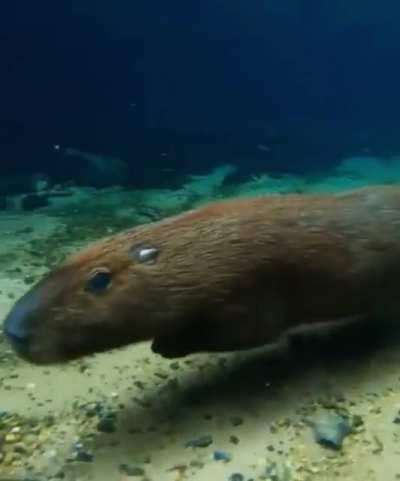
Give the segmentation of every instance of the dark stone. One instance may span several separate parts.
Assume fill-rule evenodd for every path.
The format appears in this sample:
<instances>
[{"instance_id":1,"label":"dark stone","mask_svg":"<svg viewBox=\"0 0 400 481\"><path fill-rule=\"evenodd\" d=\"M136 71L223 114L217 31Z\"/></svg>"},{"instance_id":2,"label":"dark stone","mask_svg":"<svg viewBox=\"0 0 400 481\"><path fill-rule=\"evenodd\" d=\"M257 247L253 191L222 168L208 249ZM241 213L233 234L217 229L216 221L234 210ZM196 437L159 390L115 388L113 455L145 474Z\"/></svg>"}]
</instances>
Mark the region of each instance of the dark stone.
<instances>
[{"instance_id":1,"label":"dark stone","mask_svg":"<svg viewBox=\"0 0 400 481\"><path fill-rule=\"evenodd\" d=\"M191 447L195 448L200 447L207 447L211 445L213 443L213 439L211 435L206 435L191 440L187 442L185 446L187 447Z\"/></svg>"},{"instance_id":2,"label":"dark stone","mask_svg":"<svg viewBox=\"0 0 400 481\"><path fill-rule=\"evenodd\" d=\"M145 472L143 468L134 465L126 464L121 464L118 469L121 473L126 475L129 476L144 476Z\"/></svg>"},{"instance_id":3,"label":"dark stone","mask_svg":"<svg viewBox=\"0 0 400 481\"><path fill-rule=\"evenodd\" d=\"M215 461L223 461L227 462L231 461L232 457L230 454L224 451L215 451L213 456Z\"/></svg>"},{"instance_id":4,"label":"dark stone","mask_svg":"<svg viewBox=\"0 0 400 481\"><path fill-rule=\"evenodd\" d=\"M240 425L243 424L243 419L240 417L232 417L230 420L232 425L235 426L235 427Z\"/></svg>"},{"instance_id":5,"label":"dark stone","mask_svg":"<svg viewBox=\"0 0 400 481\"><path fill-rule=\"evenodd\" d=\"M106 417L102 419L101 419L97 425L97 427L98 431L106 433L114 433L116 430L115 422L115 418L113 417Z\"/></svg>"},{"instance_id":6,"label":"dark stone","mask_svg":"<svg viewBox=\"0 0 400 481\"><path fill-rule=\"evenodd\" d=\"M314 435L316 442L326 447L337 450L341 449L344 439L349 435L352 430L349 421L343 417L335 413L327 413L313 420L307 421L314 431Z\"/></svg>"},{"instance_id":7,"label":"dark stone","mask_svg":"<svg viewBox=\"0 0 400 481\"><path fill-rule=\"evenodd\" d=\"M81 449L76 452L76 458L75 456L76 461L83 462L93 462L93 455L84 450Z\"/></svg>"},{"instance_id":8,"label":"dark stone","mask_svg":"<svg viewBox=\"0 0 400 481\"><path fill-rule=\"evenodd\" d=\"M229 477L229 481L245 481L245 479L243 475L239 473L234 473Z\"/></svg>"},{"instance_id":9,"label":"dark stone","mask_svg":"<svg viewBox=\"0 0 400 481\"><path fill-rule=\"evenodd\" d=\"M265 476L269 479L267 480L275 481L279 481L279 477L277 468L277 464L274 462L272 463L266 467L265 472Z\"/></svg>"},{"instance_id":10,"label":"dark stone","mask_svg":"<svg viewBox=\"0 0 400 481\"><path fill-rule=\"evenodd\" d=\"M351 419L352 428L355 429L363 425L365 423L360 415L353 415Z\"/></svg>"},{"instance_id":11,"label":"dark stone","mask_svg":"<svg viewBox=\"0 0 400 481\"><path fill-rule=\"evenodd\" d=\"M23 280L26 285L30 285L34 283L35 283L36 279L36 277L31 275L26 275L28 276L25 276Z\"/></svg>"}]
</instances>

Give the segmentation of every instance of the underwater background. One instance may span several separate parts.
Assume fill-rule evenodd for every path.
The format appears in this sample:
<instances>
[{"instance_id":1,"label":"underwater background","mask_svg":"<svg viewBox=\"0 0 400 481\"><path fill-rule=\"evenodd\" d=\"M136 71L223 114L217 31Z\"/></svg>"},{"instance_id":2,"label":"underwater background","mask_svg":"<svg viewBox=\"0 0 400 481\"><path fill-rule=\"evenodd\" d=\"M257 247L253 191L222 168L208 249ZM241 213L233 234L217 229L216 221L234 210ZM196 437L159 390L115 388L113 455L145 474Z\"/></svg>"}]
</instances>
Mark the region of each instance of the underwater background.
<instances>
[{"instance_id":1,"label":"underwater background","mask_svg":"<svg viewBox=\"0 0 400 481\"><path fill-rule=\"evenodd\" d=\"M123 176L124 183L133 186L159 186L174 182L182 175L203 172L219 162L237 164L241 174L262 170L300 172L332 166L343 157L368 152L381 157L398 152L399 79L398 47L400 39L398 3L394 0L379 3L372 0L296 0L171 2L136 0L51 2L42 0L39 4L23 0L2 4L0 20L0 52L2 61L0 131L1 178L43 172L58 182L68 180L87 184L111 182L87 170L84 158L65 156L65 149L70 148L106 157L118 158L127 164L129 173Z\"/></svg>"},{"instance_id":2,"label":"underwater background","mask_svg":"<svg viewBox=\"0 0 400 481\"><path fill-rule=\"evenodd\" d=\"M0 316L2 320L18 298L70 254L107 235L173 215L217 199L247 196L337 192L375 184L390 184L400 182L400 5L398 1L348 0L205 0L201 2L146 0L48 1L13 0L0 5ZM88 480L105 481L330 481L393 481L399 479L400 425L399 341L394 334L389 340L374 339L362 346L357 338L319 343L312 339L293 353L281 346L230 354L199 354L173 363L151 353L148 343L95 356L61 366L34 367L19 359L0 334L0 481Z\"/></svg>"}]
</instances>

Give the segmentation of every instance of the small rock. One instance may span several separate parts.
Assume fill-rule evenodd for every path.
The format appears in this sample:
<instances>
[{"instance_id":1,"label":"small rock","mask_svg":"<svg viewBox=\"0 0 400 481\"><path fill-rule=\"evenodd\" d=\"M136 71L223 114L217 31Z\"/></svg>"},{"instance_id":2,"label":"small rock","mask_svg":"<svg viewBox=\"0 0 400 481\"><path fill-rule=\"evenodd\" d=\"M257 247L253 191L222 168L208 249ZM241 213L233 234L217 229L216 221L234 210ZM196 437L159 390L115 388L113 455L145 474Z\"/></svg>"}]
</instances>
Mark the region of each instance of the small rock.
<instances>
[{"instance_id":1,"label":"small rock","mask_svg":"<svg viewBox=\"0 0 400 481\"><path fill-rule=\"evenodd\" d=\"M361 416L359 415L353 415L351 418L351 426L352 430L354 430L362 426L363 426L364 422Z\"/></svg>"},{"instance_id":2,"label":"small rock","mask_svg":"<svg viewBox=\"0 0 400 481\"><path fill-rule=\"evenodd\" d=\"M234 473L229 477L229 481L245 481L245 479L243 475L239 473Z\"/></svg>"},{"instance_id":3,"label":"small rock","mask_svg":"<svg viewBox=\"0 0 400 481\"><path fill-rule=\"evenodd\" d=\"M167 472L180 472L178 473L183 474L185 473L187 469L187 465L185 464L179 464L181 465L176 465L171 468L168 469Z\"/></svg>"},{"instance_id":4,"label":"small rock","mask_svg":"<svg viewBox=\"0 0 400 481\"><path fill-rule=\"evenodd\" d=\"M231 461L232 457L230 454L224 451L221 451L217 450L219 451L214 451L213 458L214 456L214 460L218 461L222 461L227 462Z\"/></svg>"},{"instance_id":5,"label":"small rock","mask_svg":"<svg viewBox=\"0 0 400 481\"><path fill-rule=\"evenodd\" d=\"M26 285L30 285L34 283L36 281L36 277L32 275L28 275L26 276L25 276L23 280Z\"/></svg>"},{"instance_id":6,"label":"small rock","mask_svg":"<svg viewBox=\"0 0 400 481\"><path fill-rule=\"evenodd\" d=\"M15 435L17 434L9 433L4 438L5 442L8 443L14 443L18 441L19 441L19 436Z\"/></svg>"},{"instance_id":7,"label":"small rock","mask_svg":"<svg viewBox=\"0 0 400 481\"><path fill-rule=\"evenodd\" d=\"M101 432L108 433L114 433L116 430L115 422L115 418L113 417L107 416L100 420L97 425L97 430Z\"/></svg>"},{"instance_id":8,"label":"small rock","mask_svg":"<svg viewBox=\"0 0 400 481\"><path fill-rule=\"evenodd\" d=\"M126 464L120 464L118 468L120 472L120 473L124 474L128 476L144 476L145 472L143 468L134 465Z\"/></svg>"},{"instance_id":9,"label":"small rock","mask_svg":"<svg viewBox=\"0 0 400 481\"><path fill-rule=\"evenodd\" d=\"M243 424L244 421L243 420L241 417L232 417L230 420L232 425L235 426L235 427L240 425Z\"/></svg>"},{"instance_id":10,"label":"small rock","mask_svg":"<svg viewBox=\"0 0 400 481\"><path fill-rule=\"evenodd\" d=\"M92 462L93 460L93 455L88 452L84 447L84 445L80 442L76 442L73 447L74 453L74 460L81 462Z\"/></svg>"},{"instance_id":11,"label":"small rock","mask_svg":"<svg viewBox=\"0 0 400 481\"><path fill-rule=\"evenodd\" d=\"M211 435L206 435L191 440L186 443L185 447L191 447L195 448L200 447L206 447L210 446L213 442L213 439Z\"/></svg>"},{"instance_id":12,"label":"small rock","mask_svg":"<svg viewBox=\"0 0 400 481\"><path fill-rule=\"evenodd\" d=\"M351 427L347 419L334 413L327 413L313 420L306 421L313 429L314 435L316 442L326 447L337 450L341 449L344 439L351 431Z\"/></svg>"},{"instance_id":13,"label":"small rock","mask_svg":"<svg viewBox=\"0 0 400 481\"><path fill-rule=\"evenodd\" d=\"M376 434L375 436L374 434L373 439L375 446L372 451L374 455L375 454L379 454L382 453L384 449L384 445L382 441L381 441Z\"/></svg>"},{"instance_id":14,"label":"small rock","mask_svg":"<svg viewBox=\"0 0 400 481\"><path fill-rule=\"evenodd\" d=\"M79 450L78 452L77 450L75 457L76 461L83 462L93 462L93 455L84 450Z\"/></svg>"},{"instance_id":15,"label":"small rock","mask_svg":"<svg viewBox=\"0 0 400 481\"><path fill-rule=\"evenodd\" d=\"M277 466L278 465L274 462L270 464L265 468L265 474L266 478L270 481L279 481L279 476Z\"/></svg>"},{"instance_id":16,"label":"small rock","mask_svg":"<svg viewBox=\"0 0 400 481\"><path fill-rule=\"evenodd\" d=\"M14 451L20 454L26 454L28 450L25 444L21 442L17 442L19 443L15 443L14 447Z\"/></svg>"}]
</instances>

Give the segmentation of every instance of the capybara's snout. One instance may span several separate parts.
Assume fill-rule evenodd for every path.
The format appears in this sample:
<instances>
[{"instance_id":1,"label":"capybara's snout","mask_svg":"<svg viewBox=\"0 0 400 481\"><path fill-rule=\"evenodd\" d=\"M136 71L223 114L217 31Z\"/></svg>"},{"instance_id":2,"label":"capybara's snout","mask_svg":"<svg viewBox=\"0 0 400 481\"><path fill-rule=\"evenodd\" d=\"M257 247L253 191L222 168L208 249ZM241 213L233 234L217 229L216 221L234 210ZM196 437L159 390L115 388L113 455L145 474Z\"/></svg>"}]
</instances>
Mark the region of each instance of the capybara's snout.
<instances>
[{"instance_id":1,"label":"capybara's snout","mask_svg":"<svg viewBox=\"0 0 400 481\"><path fill-rule=\"evenodd\" d=\"M4 333L6 337L12 344L18 352L22 353L29 347L29 343L31 339L34 328L34 320L38 317L36 312L40 304L40 296L35 289L25 295L17 302L9 313L4 322Z\"/></svg>"}]
</instances>

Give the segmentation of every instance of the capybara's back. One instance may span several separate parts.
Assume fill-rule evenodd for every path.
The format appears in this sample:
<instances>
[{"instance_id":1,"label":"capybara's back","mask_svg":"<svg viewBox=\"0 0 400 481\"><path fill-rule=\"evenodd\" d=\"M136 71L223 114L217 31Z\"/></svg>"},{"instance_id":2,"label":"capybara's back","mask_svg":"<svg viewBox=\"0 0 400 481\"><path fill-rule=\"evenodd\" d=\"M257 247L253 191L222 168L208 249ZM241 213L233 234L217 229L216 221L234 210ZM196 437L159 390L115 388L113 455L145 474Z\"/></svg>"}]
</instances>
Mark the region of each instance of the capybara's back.
<instances>
[{"instance_id":1,"label":"capybara's back","mask_svg":"<svg viewBox=\"0 0 400 481\"><path fill-rule=\"evenodd\" d=\"M219 351L245 349L270 342L286 331L302 324L319 323L354 317L362 319L393 317L400 315L397 287L400 261L400 189L397 185L362 189L347 194L314 196L276 196L220 202L155 223L139 227L95 244L70 259L44 279L15 305L5 322L5 332L20 355L33 362L46 363L62 361L132 343L153 339L153 350L167 357L174 357L200 351Z\"/></svg>"}]
</instances>

